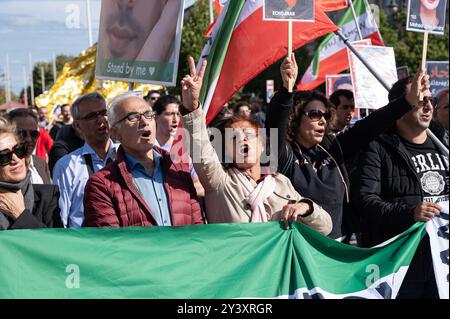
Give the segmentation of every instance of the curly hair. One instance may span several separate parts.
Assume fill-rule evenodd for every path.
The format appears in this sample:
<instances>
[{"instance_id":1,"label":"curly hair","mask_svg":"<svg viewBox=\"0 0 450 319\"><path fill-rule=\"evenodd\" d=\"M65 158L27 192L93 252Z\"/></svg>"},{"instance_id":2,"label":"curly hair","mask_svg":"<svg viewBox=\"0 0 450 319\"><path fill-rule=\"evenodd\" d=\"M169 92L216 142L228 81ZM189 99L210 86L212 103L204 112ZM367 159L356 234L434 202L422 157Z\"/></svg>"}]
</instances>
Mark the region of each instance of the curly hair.
<instances>
[{"instance_id":1,"label":"curly hair","mask_svg":"<svg viewBox=\"0 0 450 319\"><path fill-rule=\"evenodd\" d=\"M327 135L331 130L331 124L334 120L335 114L335 106L327 99L325 95L318 91L301 91L296 93L297 97L294 95L294 107L289 117L288 122L288 126L286 139L291 143L295 143L298 130L301 124L301 118L304 114L303 113L304 108L312 101L317 101L322 102L325 106L327 110L331 111L332 115L331 119L327 121L326 130Z\"/></svg>"}]
</instances>

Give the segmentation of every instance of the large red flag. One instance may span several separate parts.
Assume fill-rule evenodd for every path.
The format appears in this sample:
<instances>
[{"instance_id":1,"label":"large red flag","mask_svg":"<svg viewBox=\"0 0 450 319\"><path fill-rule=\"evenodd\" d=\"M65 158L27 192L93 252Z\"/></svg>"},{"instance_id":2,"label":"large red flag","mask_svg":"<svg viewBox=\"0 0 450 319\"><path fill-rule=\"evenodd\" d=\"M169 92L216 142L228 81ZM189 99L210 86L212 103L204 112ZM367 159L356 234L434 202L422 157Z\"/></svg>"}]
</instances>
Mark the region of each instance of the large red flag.
<instances>
[{"instance_id":1,"label":"large red flag","mask_svg":"<svg viewBox=\"0 0 450 319\"><path fill-rule=\"evenodd\" d=\"M263 21L263 0L250 1L238 0L228 2L221 14L214 28L211 39L207 43L202 53L202 58L207 58L208 66L205 73L202 94L203 109L206 114L206 119L208 123L213 119L236 92L262 71L287 54L287 46L288 22ZM321 36L337 30L337 28L316 3L315 12L315 22L293 22L293 49L296 49Z\"/></svg>"}]
</instances>

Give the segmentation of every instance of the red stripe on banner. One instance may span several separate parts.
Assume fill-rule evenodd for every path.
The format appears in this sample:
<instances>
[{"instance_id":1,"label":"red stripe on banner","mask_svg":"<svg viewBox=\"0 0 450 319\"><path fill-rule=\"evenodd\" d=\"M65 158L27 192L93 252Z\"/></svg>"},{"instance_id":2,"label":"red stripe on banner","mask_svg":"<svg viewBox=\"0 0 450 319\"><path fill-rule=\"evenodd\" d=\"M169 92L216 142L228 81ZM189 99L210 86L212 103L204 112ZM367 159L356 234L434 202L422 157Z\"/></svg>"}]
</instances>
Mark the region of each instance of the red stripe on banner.
<instances>
[{"instance_id":1,"label":"red stripe on banner","mask_svg":"<svg viewBox=\"0 0 450 319\"><path fill-rule=\"evenodd\" d=\"M349 5L348 1L346 0L316 0L321 9L325 12L328 12L340 10L348 7Z\"/></svg>"},{"instance_id":2,"label":"red stripe on banner","mask_svg":"<svg viewBox=\"0 0 450 319\"><path fill-rule=\"evenodd\" d=\"M220 111L223 107L239 89L265 69L287 54L288 26L288 22L268 21L262 21L262 7L261 7L240 23L234 32L229 45L222 69L206 118L208 124ZM334 31L338 29L327 16L316 5L315 23L299 22L293 23L293 49L297 49L316 38Z\"/></svg>"},{"instance_id":3,"label":"red stripe on banner","mask_svg":"<svg viewBox=\"0 0 450 319\"><path fill-rule=\"evenodd\" d=\"M305 84L299 83L297 87L298 90L312 90L323 83L325 80L325 76L331 74L339 74L339 73L349 69L349 64L348 57L347 48L346 48L339 51L333 55L321 61L319 65L319 73L317 79L311 82ZM365 39L370 38L372 42L372 45L384 46L384 43L380 36L378 32L374 32Z\"/></svg>"}]
</instances>

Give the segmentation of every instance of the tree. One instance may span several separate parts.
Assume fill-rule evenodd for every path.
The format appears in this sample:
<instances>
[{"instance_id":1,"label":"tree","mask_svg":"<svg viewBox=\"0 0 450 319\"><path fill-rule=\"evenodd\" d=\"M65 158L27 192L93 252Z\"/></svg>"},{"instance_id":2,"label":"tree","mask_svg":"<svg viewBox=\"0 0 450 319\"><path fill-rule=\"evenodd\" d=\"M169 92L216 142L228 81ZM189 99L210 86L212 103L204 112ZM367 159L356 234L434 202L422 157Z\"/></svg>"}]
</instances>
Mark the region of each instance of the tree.
<instances>
[{"instance_id":1,"label":"tree","mask_svg":"<svg viewBox=\"0 0 450 319\"><path fill-rule=\"evenodd\" d=\"M187 62L189 55L193 56L196 61L199 58L207 39L204 35L204 33L209 26L209 7L208 0L198 0L192 8L185 14L179 59L176 88L169 88L169 94L180 94L180 89L179 82L189 71Z\"/></svg>"},{"instance_id":2,"label":"tree","mask_svg":"<svg viewBox=\"0 0 450 319\"><path fill-rule=\"evenodd\" d=\"M54 85L53 76L53 61L47 62L42 62L42 61L35 64L33 68L33 80L34 96L36 97L43 93L42 86L41 67L45 68L44 69L44 74L45 90L49 89ZM73 58L72 56L58 55L56 58L56 63L57 77L62 70L66 62ZM31 89L29 85L27 88L28 104L31 105ZM24 90L22 89L19 96L20 96L21 100L24 94Z\"/></svg>"},{"instance_id":3,"label":"tree","mask_svg":"<svg viewBox=\"0 0 450 319\"><path fill-rule=\"evenodd\" d=\"M422 56L423 33L407 31L405 31L406 21L406 12L399 12L394 18L394 26L389 24L385 13L381 11L380 20L380 31L383 37L386 46L394 47L397 67L402 66L408 66L411 73L415 73L421 62ZM430 34L428 42L427 60L431 60L442 61L449 60L449 26L447 21L444 36Z\"/></svg>"}]
</instances>

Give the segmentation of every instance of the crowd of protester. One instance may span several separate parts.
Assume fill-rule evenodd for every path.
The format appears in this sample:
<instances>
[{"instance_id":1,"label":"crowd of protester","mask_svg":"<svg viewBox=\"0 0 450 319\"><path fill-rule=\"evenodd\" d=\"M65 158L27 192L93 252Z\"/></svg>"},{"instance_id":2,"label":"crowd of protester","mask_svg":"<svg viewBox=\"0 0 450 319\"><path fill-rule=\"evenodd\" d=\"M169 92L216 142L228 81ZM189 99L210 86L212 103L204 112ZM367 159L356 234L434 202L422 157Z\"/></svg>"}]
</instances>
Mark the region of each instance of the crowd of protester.
<instances>
[{"instance_id":1,"label":"crowd of protester","mask_svg":"<svg viewBox=\"0 0 450 319\"><path fill-rule=\"evenodd\" d=\"M267 106L258 97L227 104L207 128L199 98L206 61L196 70L193 58L189 60L190 73L183 78L181 99L152 90L143 98L132 92L120 94L108 102L97 92L78 97L72 105L62 105L60 117L53 123L49 122L47 109L16 109L0 117L0 230L63 227L181 226L195 224L281 221L286 229L293 220L299 222L333 239L363 247L378 245L409 228L417 221L426 222L442 211L439 202L448 202L448 159L437 144L427 135L428 127L448 149L448 89L441 92L433 101L430 97L428 76L420 69L415 76L400 80L389 91L389 105L372 107L378 109L352 125L355 106L352 92L341 88L328 98L319 91L296 91L297 65L293 56L285 59L280 68L282 84ZM429 241L426 235L420 244L399 294L400 298L437 298ZM261 163L262 153L277 148L277 164L274 171L267 170ZM270 129L277 129L276 143L267 143ZM210 133L214 127L221 133L218 139Z\"/></svg>"}]
</instances>

